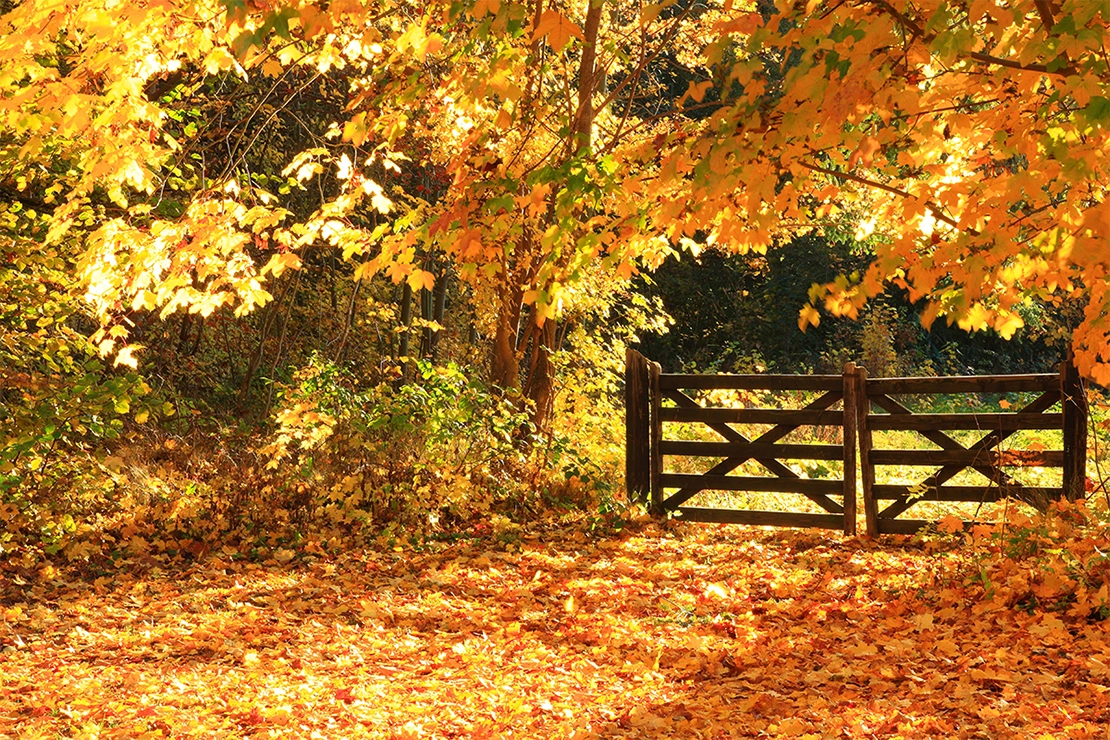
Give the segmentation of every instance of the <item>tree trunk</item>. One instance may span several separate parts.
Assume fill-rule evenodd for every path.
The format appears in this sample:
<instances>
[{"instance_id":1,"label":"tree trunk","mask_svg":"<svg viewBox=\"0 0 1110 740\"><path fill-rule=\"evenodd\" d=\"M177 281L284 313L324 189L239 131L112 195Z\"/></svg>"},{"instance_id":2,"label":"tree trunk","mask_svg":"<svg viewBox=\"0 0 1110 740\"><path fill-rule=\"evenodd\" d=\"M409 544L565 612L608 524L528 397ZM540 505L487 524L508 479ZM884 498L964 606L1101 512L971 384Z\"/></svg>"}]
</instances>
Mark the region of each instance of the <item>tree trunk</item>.
<instances>
[{"instance_id":1,"label":"tree trunk","mask_svg":"<svg viewBox=\"0 0 1110 740\"><path fill-rule=\"evenodd\" d=\"M517 246L517 266L515 272L507 262L503 267L501 300L491 355L491 382L507 390L515 389L534 404L532 422L541 431L548 427L554 403L555 389L554 367L551 358L557 339L557 323L553 320L539 321L537 312L532 311L528 322L521 322L521 300L525 289L532 287L541 260L527 232ZM577 79L577 103L565 149L568 159L591 147L594 112L593 98L598 82L596 66L597 42L605 0L590 0L583 31L584 41ZM528 356L526 386L520 390L522 356ZM534 8L535 19L539 18L543 4L538 2ZM534 44L533 53L537 54L538 44Z\"/></svg>"},{"instance_id":2,"label":"tree trunk","mask_svg":"<svg viewBox=\"0 0 1110 740\"><path fill-rule=\"evenodd\" d=\"M337 344L337 348L335 354L335 361L338 365L342 362L349 336L350 330L355 319L357 307L357 300L361 286L362 281L360 277L354 285L346 313L344 326ZM333 308L335 308L336 301L334 289L334 279L333 281Z\"/></svg>"},{"instance_id":3,"label":"tree trunk","mask_svg":"<svg viewBox=\"0 0 1110 740\"><path fill-rule=\"evenodd\" d=\"M276 299L267 304L263 310L262 318L257 348L248 365L240 389L240 405L245 404L249 396L250 388L255 374L263 361L266 343L274 321L278 316L280 306L285 299L293 283L292 279L286 278Z\"/></svg>"},{"instance_id":4,"label":"tree trunk","mask_svg":"<svg viewBox=\"0 0 1110 740\"><path fill-rule=\"evenodd\" d=\"M177 345L177 353L182 356L185 355L188 344L193 318L193 314L186 312L181 315L181 320L179 329L179 333Z\"/></svg>"},{"instance_id":5,"label":"tree trunk","mask_svg":"<svg viewBox=\"0 0 1110 740\"><path fill-rule=\"evenodd\" d=\"M516 392L519 388L519 370L516 349L517 328L519 316L519 301L516 297L519 291L506 285L501 299L491 356L491 384L510 392Z\"/></svg>"},{"instance_id":6,"label":"tree trunk","mask_svg":"<svg viewBox=\"0 0 1110 740\"><path fill-rule=\"evenodd\" d=\"M409 363L409 352L411 343L410 330L412 315L412 288L406 281L402 288L400 312L400 320L402 329L400 341L399 356L402 366L403 379L407 380Z\"/></svg>"},{"instance_id":7,"label":"tree trunk","mask_svg":"<svg viewBox=\"0 0 1110 740\"><path fill-rule=\"evenodd\" d=\"M433 321L433 293L427 290L421 289L420 296L421 317L424 321L421 334L421 343L420 356L423 358L429 358L431 354L434 333L428 322Z\"/></svg>"},{"instance_id":8,"label":"tree trunk","mask_svg":"<svg viewBox=\"0 0 1110 740\"><path fill-rule=\"evenodd\" d=\"M532 421L535 429L542 432L547 430L554 404L555 376L551 355L555 347L557 328L557 322L548 318L542 325L533 324L533 338L528 380L526 391L527 398L534 403ZM538 314L533 311L533 316L538 318Z\"/></svg>"},{"instance_id":9,"label":"tree trunk","mask_svg":"<svg viewBox=\"0 0 1110 740\"><path fill-rule=\"evenodd\" d=\"M604 0L590 0L583 32L584 41L578 76L578 101L571 142L571 156L575 155L583 149L588 149L592 143L592 130L594 114L593 105L593 96L596 86L596 48Z\"/></svg>"},{"instance_id":10,"label":"tree trunk","mask_svg":"<svg viewBox=\"0 0 1110 740\"><path fill-rule=\"evenodd\" d=\"M445 266L434 287L434 295L432 320L442 327L444 326L447 289L451 274L449 264ZM432 332L430 340L430 349L429 354L434 364L439 362L439 354L440 341L443 329Z\"/></svg>"}]
</instances>

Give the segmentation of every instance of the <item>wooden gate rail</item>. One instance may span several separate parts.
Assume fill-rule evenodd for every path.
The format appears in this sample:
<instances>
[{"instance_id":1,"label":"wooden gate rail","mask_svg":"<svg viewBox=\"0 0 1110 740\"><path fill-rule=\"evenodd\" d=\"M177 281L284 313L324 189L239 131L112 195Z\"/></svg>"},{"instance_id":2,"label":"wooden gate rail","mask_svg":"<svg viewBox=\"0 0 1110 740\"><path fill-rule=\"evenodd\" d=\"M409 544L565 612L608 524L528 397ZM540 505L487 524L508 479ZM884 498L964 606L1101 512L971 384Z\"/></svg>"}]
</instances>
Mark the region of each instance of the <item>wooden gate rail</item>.
<instances>
[{"instance_id":1,"label":"wooden gate rail","mask_svg":"<svg viewBox=\"0 0 1110 740\"><path fill-rule=\"evenodd\" d=\"M658 366L630 348L626 357L626 453L627 489L633 500L648 501L657 516L675 510L688 520L766 525L841 528L846 534L855 532L858 448L867 533L912 533L929 522L897 518L921 501L988 502L1010 497L1042 507L1055 498L1078 499L1086 494L1087 401L1078 373L1070 362L1062 365L1059 373L996 376L868 379L866 370L848 362L842 376L664 374ZM903 395L1005 393L1034 392L1041 394L1021 409L998 413L914 413L894 397ZM683 504L703 490L791 493L803 495L825 511L813 514L690 507ZM700 390L820 391L821 395L801 409L703 408L688 391ZM1063 450L1001 450L999 444L1020 430L1063 430ZM782 438L806 425L842 426L843 445L781 443ZM781 460L843 460L843 479L804 479ZM939 449L874 449L874 431L911 431L934 443ZM1025 486L1005 471L1004 467L1061 467L1061 487ZM876 484L876 466L930 467L937 468L915 485ZM722 437L722 441L664 440L664 423L703 423ZM664 473L664 457L725 458L701 474ZM987 479L986 485L955 485L948 482L969 468ZM729 475L749 459L759 463L770 476ZM731 424L773 424L771 429L750 440ZM948 433L957 430L983 432L974 444L964 445ZM838 401L843 401L843 411L831 410ZM676 405L662 407L664 397Z\"/></svg>"},{"instance_id":2,"label":"wooden gate rail","mask_svg":"<svg viewBox=\"0 0 1110 740\"><path fill-rule=\"evenodd\" d=\"M921 501L988 502L1010 497L1043 507L1050 499L1082 497L1085 480L1086 404L1078 376L1070 363L1064 363L1059 374L959 377L868 379L864 369L858 370L859 436L864 505L868 534L916 532L928 521L896 518ZM915 414L891 396L898 395L988 393L1039 392L1039 397L1017 411L1000 413ZM999 444L1018 431L1035 429L1064 430L1064 450L999 450ZM873 449L873 432L877 430L913 431L938 446L940 450L899 450ZM880 465L940 467L915 485L876 485L875 467ZM1062 487L1026 487L1004 471L1002 467L1026 467L1030 466L1063 468ZM980 486L943 485L967 468L986 476L988 484ZM945 432L956 430L980 430L985 435L967 447ZM1048 411L1061 402L1062 412ZM875 414L873 406L886 413Z\"/></svg>"},{"instance_id":3,"label":"wooden gate rail","mask_svg":"<svg viewBox=\"0 0 1110 740\"><path fill-rule=\"evenodd\" d=\"M626 367L626 391L629 395L627 440L630 445L649 440L647 461L642 458L642 449L627 452L629 492L643 501L645 490L649 491L652 511L657 514L675 510L686 520L767 525L835 528L854 534L856 521L855 408L856 378L850 363L844 376L724 375L663 374L658 366L629 349ZM704 490L794 493L807 497L827 513L819 514L741 510L683 506L691 497ZM820 396L799 410L702 407L686 390L714 390L824 391ZM795 429L809 425L844 427L843 445L778 444ZM783 463L784 459L844 461L843 479L804 479ZM703 423L722 437L724 441L691 441L663 439L663 423ZM725 457L702 474L664 473L664 457ZM750 459L760 463L772 476L737 476L728 474ZM774 427L751 440L730 425L736 423L770 424ZM829 409L840 400L846 400L843 412ZM677 405L662 407L664 397ZM843 496L841 504L830 496ZM678 489L666 497L666 489Z\"/></svg>"}]
</instances>

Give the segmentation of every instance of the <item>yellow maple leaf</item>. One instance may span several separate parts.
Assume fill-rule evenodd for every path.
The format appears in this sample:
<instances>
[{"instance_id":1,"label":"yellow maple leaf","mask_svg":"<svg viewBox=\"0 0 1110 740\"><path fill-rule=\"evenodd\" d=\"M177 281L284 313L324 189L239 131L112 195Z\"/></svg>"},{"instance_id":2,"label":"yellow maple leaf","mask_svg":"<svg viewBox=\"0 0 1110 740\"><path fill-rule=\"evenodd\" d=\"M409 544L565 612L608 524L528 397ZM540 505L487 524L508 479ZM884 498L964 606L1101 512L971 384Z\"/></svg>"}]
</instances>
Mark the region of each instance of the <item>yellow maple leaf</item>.
<instances>
[{"instance_id":1,"label":"yellow maple leaf","mask_svg":"<svg viewBox=\"0 0 1110 740\"><path fill-rule=\"evenodd\" d=\"M480 18L488 14L496 15L500 7L500 0L478 0L470 12L471 17L476 18Z\"/></svg>"},{"instance_id":2,"label":"yellow maple leaf","mask_svg":"<svg viewBox=\"0 0 1110 740\"><path fill-rule=\"evenodd\" d=\"M296 253L290 252L274 254L263 268L261 273L271 272L274 277L279 277L286 269L297 269L301 266L302 262L301 258Z\"/></svg>"},{"instance_id":3,"label":"yellow maple leaf","mask_svg":"<svg viewBox=\"0 0 1110 740\"><path fill-rule=\"evenodd\" d=\"M114 366L124 365L132 368L137 368L137 358L133 356L136 350L141 349L142 345L134 344L130 344L121 349L114 360Z\"/></svg>"},{"instance_id":4,"label":"yellow maple leaf","mask_svg":"<svg viewBox=\"0 0 1110 740\"><path fill-rule=\"evenodd\" d=\"M985 307L979 303L975 303L968 311L966 315L957 321L959 327L964 330L970 332L974 332L986 329L989 324L989 313Z\"/></svg>"},{"instance_id":5,"label":"yellow maple leaf","mask_svg":"<svg viewBox=\"0 0 1110 740\"><path fill-rule=\"evenodd\" d=\"M1022 318L1014 313L1004 313L997 318L995 322L995 328L999 335L1008 340L1014 335L1016 331L1024 326L1024 322Z\"/></svg>"},{"instance_id":6,"label":"yellow maple leaf","mask_svg":"<svg viewBox=\"0 0 1110 740\"><path fill-rule=\"evenodd\" d=\"M556 10L546 10L540 17L536 25L533 35L533 41L546 37L550 48L560 52L569 42L572 37L584 41L584 34L578 25Z\"/></svg>"},{"instance_id":7,"label":"yellow maple leaf","mask_svg":"<svg viewBox=\"0 0 1110 740\"><path fill-rule=\"evenodd\" d=\"M712 80L697 82L691 81L688 86L688 89L685 95L698 103L702 102L707 91L712 88Z\"/></svg>"},{"instance_id":8,"label":"yellow maple leaf","mask_svg":"<svg viewBox=\"0 0 1110 740\"><path fill-rule=\"evenodd\" d=\"M800 330L804 332L809 326L818 326L820 322L820 315L816 308L811 305L807 305L802 308L799 313L798 325Z\"/></svg>"},{"instance_id":9,"label":"yellow maple leaf","mask_svg":"<svg viewBox=\"0 0 1110 740\"><path fill-rule=\"evenodd\" d=\"M407 281L411 288L415 291L423 289L427 290L431 290L434 285L435 277L432 273L419 269L415 269L407 276Z\"/></svg>"},{"instance_id":10,"label":"yellow maple leaf","mask_svg":"<svg viewBox=\"0 0 1110 740\"><path fill-rule=\"evenodd\" d=\"M275 78L279 76L284 72L284 68L280 61L270 56L262 65L261 68L262 73L267 77Z\"/></svg>"}]
</instances>

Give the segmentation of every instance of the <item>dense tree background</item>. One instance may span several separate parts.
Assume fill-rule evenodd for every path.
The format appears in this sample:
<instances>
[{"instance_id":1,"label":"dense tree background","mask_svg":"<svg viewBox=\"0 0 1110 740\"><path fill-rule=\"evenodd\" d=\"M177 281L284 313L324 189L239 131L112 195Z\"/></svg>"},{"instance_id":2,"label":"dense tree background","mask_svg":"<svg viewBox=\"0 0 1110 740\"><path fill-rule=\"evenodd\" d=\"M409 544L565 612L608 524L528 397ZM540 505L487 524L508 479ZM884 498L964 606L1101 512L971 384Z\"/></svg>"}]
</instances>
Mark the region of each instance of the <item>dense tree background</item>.
<instances>
[{"instance_id":1,"label":"dense tree background","mask_svg":"<svg viewBox=\"0 0 1110 740\"><path fill-rule=\"evenodd\" d=\"M1052 372L1067 356L1067 334L1078 318L1077 311L1037 303L1023 307L1026 327L1007 341L991 331L972 334L941 321L926 329L921 324L921 306L911 304L905 292L897 289L870 303L855 320L830 315L804 332L796 327L798 310L807 303L812 284L831 282L839 276L862 271L873 257L865 244L849 239L810 234L769 250L764 254L732 255L713 250L671 257L657 270L637 282L637 290L647 297L658 298L672 320L665 333L644 335L640 349L670 371L727 372L838 373L848 360L864 365L873 376Z\"/></svg>"}]
</instances>

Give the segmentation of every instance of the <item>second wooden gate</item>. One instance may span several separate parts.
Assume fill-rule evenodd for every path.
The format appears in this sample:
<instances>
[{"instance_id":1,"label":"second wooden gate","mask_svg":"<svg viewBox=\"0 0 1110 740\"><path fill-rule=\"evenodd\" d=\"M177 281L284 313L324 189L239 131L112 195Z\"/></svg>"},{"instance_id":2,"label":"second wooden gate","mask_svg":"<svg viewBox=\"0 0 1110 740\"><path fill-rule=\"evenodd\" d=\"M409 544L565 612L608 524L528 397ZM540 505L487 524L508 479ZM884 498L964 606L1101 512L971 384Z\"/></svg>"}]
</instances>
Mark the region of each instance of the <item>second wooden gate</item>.
<instances>
[{"instance_id":1,"label":"second wooden gate","mask_svg":"<svg viewBox=\"0 0 1110 740\"><path fill-rule=\"evenodd\" d=\"M847 535L856 532L857 451L868 534L915 532L929 522L898 517L921 501L984 502L1013 497L1042 508L1051 500L1081 498L1086 480L1086 398L1079 376L1071 363L1063 363L1059 374L868 379L865 369L848 362L842 375L748 375L670 374L631 349L626 356L626 454L627 488L631 498L648 501L654 514L672 513L692 521L842 529ZM915 413L895 397L928 394L976 394L1034 393L1038 395L1020 408L999 413ZM782 493L803 496L821 509L817 513L689 506L690 499L707 490ZM799 409L707 406L697 400L712 391L807 392L811 400ZM1003 449L1001 444L1019 430L1062 430L1062 449ZM1061 486L1027 486L1014 477L1010 469L1031 466L1062 468ZM782 441L797 429L809 426L841 428L840 444L799 444ZM915 432L934 448L875 449L874 432ZM912 484L878 483L875 470L882 466L935 468ZM841 461L841 477L805 477L784 460ZM676 423L705 425L719 437L713 441L676 439L665 431ZM698 472L667 472L667 459L692 467L692 460L717 460ZM986 479L983 485L954 484L963 470L973 470ZM735 475L734 470L753 460L767 475ZM765 425L771 428L749 438L733 424ZM952 432L979 431L976 441L965 445Z\"/></svg>"},{"instance_id":2,"label":"second wooden gate","mask_svg":"<svg viewBox=\"0 0 1110 740\"><path fill-rule=\"evenodd\" d=\"M1080 498L1084 495L1086 444L1086 404L1084 391L1074 366L1064 362L1059 374L868 379L862 367L859 371L859 417L861 473L868 534L912 533L929 523L925 520L897 518L922 501L983 503L1012 498L1043 509L1051 500ZM914 413L895 397L943 394L972 396L981 394L1033 393L1037 396L1016 410L996 412ZM1062 430L1062 449L1003 449L1002 443L1021 430ZM932 449L876 449L873 442L874 431L912 432L933 445ZM902 469L933 468L932 472L909 485L876 483L876 468L895 465ZM1019 481L1012 471L1028 467L1061 468L1061 486L1028 486ZM965 470L974 471L983 482L977 485L953 485L949 483ZM977 433L978 439L967 445L951 435L960 431Z\"/></svg>"},{"instance_id":3,"label":"second wooden gate","mask_svg":"<svg viewBox=\"0 0 1110 740\"><path fill-rule=\"evenodd\" d=\"M655 514L674 512L686 520L764 525L833 528L854 534L856 518L856 378L853 364L848 366L843 376L735 375L668 374L638 353L628 350L626 375L628 482L629 495L647 497ZM703 490L785 493L803 496L822 509L822 514L687 506L688 501ZM704 407L689 392L711 390L752 391L804 391L819 394L801 409ZM791 432L806 426L838 427L842 429L841 444L799 444L781 443ZM783 460L842 461L844 471L840 478L806 478L787 465ZM668 423L702 423L718 435L720 441L692 441L665 438L664 429ZM667 473L664 467L665 458L722 459L700 473ZM729 474L751 459L770 475L746 476ZM750 439L731 424L768 424L772 428ZM675 405L663 407L663 398Z\"/></svg>"}]
</instances>

